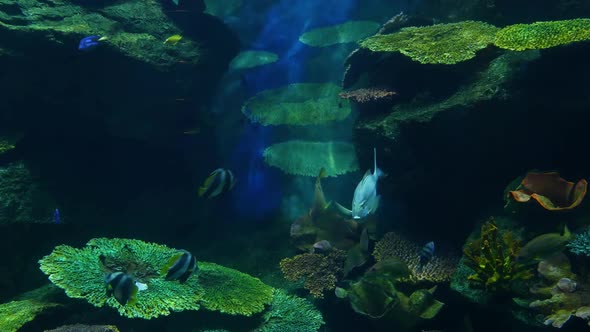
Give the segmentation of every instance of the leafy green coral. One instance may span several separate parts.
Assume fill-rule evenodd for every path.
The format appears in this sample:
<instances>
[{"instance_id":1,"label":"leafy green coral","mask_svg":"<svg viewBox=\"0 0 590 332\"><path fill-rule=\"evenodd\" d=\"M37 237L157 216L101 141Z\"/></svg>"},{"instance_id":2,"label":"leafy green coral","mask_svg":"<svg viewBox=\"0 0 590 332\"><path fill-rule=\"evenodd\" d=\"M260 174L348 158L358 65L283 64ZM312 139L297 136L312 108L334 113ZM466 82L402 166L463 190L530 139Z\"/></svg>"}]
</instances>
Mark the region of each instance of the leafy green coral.
<instances>
[{"instance_id":1,"label":"leafy green coral","mask_svg":"<svg viewBox=\"0 0 590 332\"><path fill-rule=\"evenodd\" d=\"M41 269L54 284L64 289L68 296L74 298L84 298L90 303L98 307L106 305L118 310L122 316L148 319L169 314L173 311L198 310L202 304L207 309L233 314L247 315L264 310L264 305L272 301L272 288L265 285L259 280L235 270L204 262L199 262L200 271L183 283L176 281L166 281L161 270L178 251L167 246L130 239L113 239L100 238L90 240L85 248L79 249L64 245L56 247L52 253L40 260ZM108 272L122 271L134 277L136 281L147 285L147 289L139 292L136 303L124 305L119 304L113 297L108 297L105 290L104 277Z\"/></svg>"},{"instance_id":2,"label":"leafy green coral","mask_svg":"<svg viewBox=\"0 0 590 332\"><path fill-rule=\"evenodd\" d=\"M276 167L288 174L308 176L317 176L323 167L326 172L326 176L336 176L355 171L359 168L355 150L353 144L342 142L316 142L297 140L293 140L272 145L264 150L263 154L266 164Z\"/></svg>"},{"instance_id":3,"label":"leafy green coral","mask_svg":"<svg viewBox=\"0 0 590 332\"><path fill-rule=\"evenodd\" d=\"M39 302L32 300L19 300L17 301L13 301L6 303L0 304L0 331L7 332L16 332L25 324L31 321L39 314L49 308L56 307L57 304Z\"/></svg>"},{"instance_id":4,"label":"leafy green coral","mask_svg":"<svg viewBox=\"0 0 590 332\"><path fill-rule=\"evenodd\" d=\"M477 286L482 286L489 290L496 291L508 291L513 281L529 279L532 275L531 271L516 261L517 256L520 249L520 243L515 237L512 231L500 231L493 218L482 225L480 238L472 241L468 241L464 248L465 264L476 272L467 278Z\"/></svg>"},{"instance_id":5,"label":"leafy green coral","mask_svg":"<svg viewBox=\"0 0 590 332\"><path fill-rule=\"evenodd\" d=\"M273 297L273 288L264 284L259 279L233 269L227 268L213 263L199 262L199 282L204 291L201 302L204 308L234 315L239 315L250 316L255 313L263 311L266 304L270 303Z\"/></svg>"},{"instance_id":6,"label":"leafy green coral","mask_svg":"<svg viewBox=\"0 0 590 332\"><path fill-rule=\"evenodd\" d=\"M252 122L256 122L266 126L271 125L316 125L344 119L351 113L351 107L349 102L340 98L339 93L343 90L338 86L332 83L296 83L280 88L263 91L248 99L242 107L242 111Z\"/></svg>"},{"instance_id":7,"label":"leafy green coral","mask_svg":"<svg viewBox=\"0 0 590 332\"><path fill-rule=\"evenodd\" d=\"M322 315L309 301L295 296L289 295L280 290L275 290L273 300L269 308L263 317L263 324L253 332L282 332L286 331L309 332L316 332L324 323Z\"/></svg>"},{"instance_id":8,"label":"leafy green coral","mask_svg":"<svg viewBox=\"0 0 590 332\"><path fill-rule=\"evenodd\" d=\"M517 24L508 26L498 31L495 36L494 43L498 47L510 50L519 51L530 49L544 49L581 41L590 40L590 19L581 19L577 19L557 21L539 22L528 24Z\"/></svg>"},{"instance_id":9,"label":"leafy green coral","mask_svg":"<svg viewBox=\"0 0 590 332\"><path fill-rule=\"evenodd\" d=\"M590 256L590 228L588 230L575 236L574 240L567 244L567 246L571 252L575 254L580 255Z\"/></svg>"},{"instance_id":10,"label":"leafy green coral","mask_svg":"<svg viewBox=\"0 0 590 332\"><path fill-rule=\"evenodd\" d=\"M494 41L494 36L499 28L483 22L471 21L462 22L419 27L406 27L392 34L376 35L361 42L361 46L375 52L399 52L409 57L413 60L425 64L453 64L474 58L477 51L485 48Z\"/></svg>"},{"instance_id":11,"label":"leafy green coral","mask_svg":"<svg viewBox=\"0 0 590 332\"><path fill-rule=\"evenodd\" d=\"M380 25L379 23L371 21L350 21L341 24L314 29L306 32L299 37L299 41L307 45L315 47L324 47L338 44L355 42L359 40L367 37L375 33L379 29Z\"/></svg>"}]
</instances>

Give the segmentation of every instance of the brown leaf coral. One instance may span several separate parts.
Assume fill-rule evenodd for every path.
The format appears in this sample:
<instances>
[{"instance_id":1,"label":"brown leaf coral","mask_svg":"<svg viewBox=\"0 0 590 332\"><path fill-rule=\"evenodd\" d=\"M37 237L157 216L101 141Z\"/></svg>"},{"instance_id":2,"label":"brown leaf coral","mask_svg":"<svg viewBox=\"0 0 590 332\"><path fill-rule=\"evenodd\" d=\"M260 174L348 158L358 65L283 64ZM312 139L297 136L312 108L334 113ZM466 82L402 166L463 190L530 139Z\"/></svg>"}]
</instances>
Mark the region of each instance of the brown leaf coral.
<instances>
[{"instance_id":1,"label":"brown leaf coral","mask_svg":"<svg viewBox=\"0 0 590 332\"><path fill-rule=\"evenodd\" d=\"M567 210L572 209L580 205L586 195L588 183L584 178L575 183L566 180L560 177L558 173L554 172L543 173L529 172L522 180L520 184L515 190L509 191L509 195L517 202L529 202L531 198L539 203L545 209L551 211Z\"/></svg>"},{"instance_id":2,"label":"brown leaf coral","mask_svg":"<svg viewBox=\"0 0 590 332\"><path fill-rule=\"evenodd\" d=\"M342 276L344 264L346 257L346 252L338 249L334 249L327 254L306 253L297 255L291 258L285 258L280 263L280 267L286 279L292 281L298 281L305 278L304 288L309 290L311 295L317 298L323 298L325 291L334 289L337 281Z\"/></svg>"},{"instance_id":3,"label":"brown leaf coral","mask_svg":"<svg viewBox=\"0 0 590 332\"><path fill-rule=\"evenodd\" d=\"M406 263L412 273L406 281L413 283L423 282L421 281L436 283L440 283L449 281L456 268L458 260L456 257L435 255L430 261L423 266L421 270L418 268L419 264L421 247L393 232L389 232L384 235L382 239L377 242L373 251L373 255L377 262L392 258L396 258Z\"/></svg>"}]
</instances>

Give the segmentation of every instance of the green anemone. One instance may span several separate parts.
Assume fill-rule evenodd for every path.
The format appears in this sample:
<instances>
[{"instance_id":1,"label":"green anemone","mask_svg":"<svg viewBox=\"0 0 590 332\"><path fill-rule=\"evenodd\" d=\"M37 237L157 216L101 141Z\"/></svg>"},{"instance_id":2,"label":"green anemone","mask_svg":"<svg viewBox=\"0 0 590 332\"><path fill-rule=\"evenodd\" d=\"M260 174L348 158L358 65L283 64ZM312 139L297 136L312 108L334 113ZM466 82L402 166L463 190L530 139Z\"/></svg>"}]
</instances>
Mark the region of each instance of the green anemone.
<instances>
[{"instance_id":1,"label":"green anemone","mask_svg":"<svg viewBox=\"0 0 590 332\"><path fill-rule=\"evenodd\" d=\"M406 27L395 33L382 35L376 35L361 42L361 46L375 52L399 52L409 57L413 60L425 64L453 64L475 58L477 51L485 48L494 41L494 36L499 29L491 25L483 22L473 21L462 22L419 27Z\"/></svg>"}]
</instances>

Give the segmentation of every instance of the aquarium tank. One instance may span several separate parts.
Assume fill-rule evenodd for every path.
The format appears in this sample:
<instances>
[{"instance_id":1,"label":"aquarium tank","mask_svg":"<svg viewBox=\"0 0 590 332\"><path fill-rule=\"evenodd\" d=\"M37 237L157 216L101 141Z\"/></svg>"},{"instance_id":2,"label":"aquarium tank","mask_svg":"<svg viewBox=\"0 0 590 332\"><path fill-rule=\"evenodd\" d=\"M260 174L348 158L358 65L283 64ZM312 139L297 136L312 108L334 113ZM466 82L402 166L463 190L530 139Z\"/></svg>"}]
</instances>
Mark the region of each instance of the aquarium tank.
<instances>
[{"instance_id":1,"label":"aquarium tank","mask_svg":"<svg viewBox=\"0 0 590 332\"><path fill-rule=\"evenodd\" d=\"M590 198L586 198L590 171L590 0L0 0L0 260L0 332L539 332L590 332Z\"/></svg>"}]
</instances>

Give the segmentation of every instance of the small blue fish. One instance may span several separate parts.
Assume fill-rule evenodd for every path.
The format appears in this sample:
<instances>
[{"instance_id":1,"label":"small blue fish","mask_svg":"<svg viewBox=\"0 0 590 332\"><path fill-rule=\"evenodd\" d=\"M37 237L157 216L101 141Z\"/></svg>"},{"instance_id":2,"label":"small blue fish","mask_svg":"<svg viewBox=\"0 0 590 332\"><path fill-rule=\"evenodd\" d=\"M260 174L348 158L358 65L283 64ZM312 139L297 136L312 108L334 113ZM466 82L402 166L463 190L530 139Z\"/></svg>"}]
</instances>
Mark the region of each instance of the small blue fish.
<instances>
[{"instance_id":1,"label":"small blue fish","mask_svg":"<svg viewBox=\"0 0 590 332\"><path fill-rule=\"evenodd\" d=\"M57 207L54 211L53 215L53 219L55 224L59 224L61 223L61 219L60 212L58 208Z\"/></svg>"},{"instance_id":2,"label":"small blue fish","mask_svg":"<svg viewBox=\"0 0 590 332\"><path fill-rule=\"evenodd\" d=\"M435 245L433 241L430 241L421 249L419 258L419 262L417 268L417 272L421 272L423 267L431 260L434 254L435 249Z\"/></svg>"},{"instance_id":3,"label":"small blue fish","mask_svg":"<svg viewBox=\"0 0 590 332\"><path fill-rule=\"evenodd\" d=\"M77 48L81 51L89 51L99 46L101 42L107 40L107 38L96 35L91 35L93 36L88 36L80 40L79 47Z\"/></svg>"}]
</instances>

